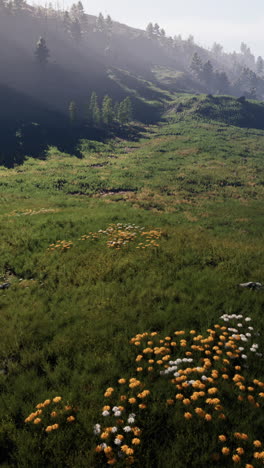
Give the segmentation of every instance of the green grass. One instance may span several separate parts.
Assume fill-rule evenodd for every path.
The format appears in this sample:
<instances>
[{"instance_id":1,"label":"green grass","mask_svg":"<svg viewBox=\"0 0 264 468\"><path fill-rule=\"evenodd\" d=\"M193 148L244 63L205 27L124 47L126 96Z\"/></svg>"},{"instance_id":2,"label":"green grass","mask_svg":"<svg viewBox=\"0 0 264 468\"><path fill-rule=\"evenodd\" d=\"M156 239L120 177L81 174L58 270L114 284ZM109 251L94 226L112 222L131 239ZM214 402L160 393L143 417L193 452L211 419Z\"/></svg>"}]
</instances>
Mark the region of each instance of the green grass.
<instances>
[{"instance_id":1,"label":"green grass","mask_svg":"<svg viewBox=\"0 0 264 468\"><path fill-rule=\"evenodd\" d=\"M99 421L105 388L115 386L118 378L135 376L135 353L129 342L137 333L159 331L163 337L179 329L194 329L203 333L225 313L250 315L260 335L257 339L263 352L263 291L240 290L236 284L247 281L263 281L263 201L264 189L263 164L264 131L227 125L217 119L205 120L187 109L190 96L180 95L174 101L186 103L186 110L172 114L162 124L146 127L141 140L133 142L117 139L108 143L82 142L82 159L62 154L52 147L45 161L28 159L24 165L10 169L0 168L0 282L9 281L12 287L0 292L0 400L0 462L2 466L37 467L84 467L107 466L93 453L97 442L92 426ZM191 423L181 420L173 408L157 403L168 394L168 387L158 378L153 382L146 381L153 389L153 404L141 421L143 426L142 441L137 466L152 467L212 467L212 429L193 428ZM158 248L141 250L132 242L119 250L107 248L105 239L79 241L82 235L106 229L110 223L133 223L148 230L158 228L163 232ZM47 435L37 428L25 424L24 420L39 402L60 395L77 409L76 422ZM227 403L233 427L260 438L263 424L259 410L246 413L246 417ZM250 360L244 374L249 379L263 377L263 367L259 358ZM72 241L74 246L66 251L48 251L49 245L59 240ZM220 459L217 466L233 466L233 461ZM215 425L214 436L220 428Z\"/></svg>"}]
</instances>

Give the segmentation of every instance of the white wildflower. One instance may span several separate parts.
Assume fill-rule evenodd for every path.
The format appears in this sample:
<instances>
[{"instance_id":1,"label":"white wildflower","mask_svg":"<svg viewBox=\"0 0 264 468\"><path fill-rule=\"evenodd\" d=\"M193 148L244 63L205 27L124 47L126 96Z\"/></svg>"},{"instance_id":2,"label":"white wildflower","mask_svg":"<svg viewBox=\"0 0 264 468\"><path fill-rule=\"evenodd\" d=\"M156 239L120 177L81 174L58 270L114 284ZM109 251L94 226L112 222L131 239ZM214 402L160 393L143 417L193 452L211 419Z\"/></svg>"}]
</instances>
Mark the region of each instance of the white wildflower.
<instances>
[{"instance_id":1,"label":"white wildflower","mask_svg":"<svg viewBox=\"0 0 264 468\"><path fill-rule=\"evenodd\" d=\"M120 439L116 438L115 437L114 443L117 445L121 445L122 441Z\"/></svg>"},{"instance_id":2,"label":"white wildflower","mask_svg":"<svg viewBox=\"0 0 264 468\"><path fill-rule=\"evenodd\" d=\"M101 432L101 428L100 424L96 424L94 427L94 434L100 434Z\"/></svg>"},{"instance_id":3,"label":"white wildflower","mask_svg":"<svg viewBox=\"0 0 264 468\"><path fill-rule=\"evenodd\" d=\"M126 426L123 428L124 432L130 432L131 431L131 427L130 426Z\"/></svg>"},{"instance_id":4,"label":"white wildflower","mask_svg":"<svg viewBox=\"0 0 264 468\"><path fill-rule=\"evenodd\" d=\"M102 415L105 417L110 415L110 412L105 410L105 411L102 412Z\"/></svg>"}]
</instances>

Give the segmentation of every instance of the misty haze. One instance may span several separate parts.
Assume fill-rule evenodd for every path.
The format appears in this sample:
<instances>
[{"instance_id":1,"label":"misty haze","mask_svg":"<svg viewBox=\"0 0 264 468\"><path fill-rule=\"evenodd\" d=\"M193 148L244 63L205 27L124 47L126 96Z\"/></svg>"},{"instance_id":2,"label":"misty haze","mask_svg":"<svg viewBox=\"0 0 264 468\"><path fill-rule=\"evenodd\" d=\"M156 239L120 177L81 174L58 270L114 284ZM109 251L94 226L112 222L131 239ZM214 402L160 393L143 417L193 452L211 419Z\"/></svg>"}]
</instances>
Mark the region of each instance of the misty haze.
<instances>
[{"instance_id":1,"label":"misty haze","mask_svg":"<svg viewBox=\"0 0 264 468\"><path fill-rule=\"evenodd\" d=\"M136 1L125 5L119 0L72 3L68 1L28 3L23 0L0 0L0 233L0 466L28 468L102 468L107 466L145 468L258 468L263 467L264 388L263 369L264 241L263 207L264 191L264 77L263 41L264 7L260 0L210 2Z\"/></svg>"}]
</instances>

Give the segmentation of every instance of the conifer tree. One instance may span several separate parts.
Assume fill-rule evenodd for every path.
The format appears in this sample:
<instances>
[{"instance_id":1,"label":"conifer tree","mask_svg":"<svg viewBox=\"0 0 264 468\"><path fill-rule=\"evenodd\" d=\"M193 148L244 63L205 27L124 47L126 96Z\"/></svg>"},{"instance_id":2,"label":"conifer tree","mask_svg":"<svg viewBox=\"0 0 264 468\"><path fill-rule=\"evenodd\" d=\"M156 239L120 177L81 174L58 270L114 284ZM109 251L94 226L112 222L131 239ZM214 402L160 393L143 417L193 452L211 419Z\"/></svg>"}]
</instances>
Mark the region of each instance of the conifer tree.
<instances>
[{"instance_id":1,"label":"conifer tree","mask_svg":"<svg viewBox=\"0 0 264 468\"><path fill-rule=\"evenodd\" d=\"M114 106L114 119L117 121L119 121L119 109L120 105L119 102L116 102Z\"/></svg>"},{"instance_id":2,"label":"conifer tree","mask_svg":"<svg viewBox=\"0 0 264 468\"><path fill-rule=\"evenodd\" d=\"M153 28L153 31L155 35L159 36L160 34L160 27L156 22Z\"/></svg>"},{"instance_id":3,"label":"conifer tree","mask_svg":"<svg viewBox=\"0 0 264 468\"><path fill-rule=\"evenodd\" d=\"M256 65L257 73L260 75L262 75L264 71L264 61L262 57L260 55L257 59Z\"/></svg>"},{"instance_id":4,"label":"conifer tree","mask_svg":"<svg viewBox=\"0 0 264 468\"><path fill-rule=\"evenodd\" d=\"M12 9L15 11L21 11L25 5L26 4L24 0L13 0L12 5Z\"/></svg>"},{"instance_id":5,"label":"conifer tree","mask_svg":"<svg viewBox=\"0 0 264 468\"><path fill-rule=\"evenodd\" d=\"M107 28L108 33L111 33L112 31L113 26L113 22L111 16L109 15L107 15L105 22L105 24Z\"/></svg>"},{"instance_id":6,"label":"conifer tree","mask_svg":"<svg viewBox=\"0 0 264 468\"><path fill-rule=\"evenodd\" d=\"M94 91L91 96L90 103L90 115L91 121L94 126L99 126L101 121L101 116L100 109L98 103L98 98L96 93Z\"/></svg>"},{"instance_id":7,"label":"conifer tree","mask_svg":"<svg viewBox=\"0 0 264 468\"><path fill-rule=\"evenodd\" d=\"M38 63L42 64L46 64L48 61L48 60L50 53L48 48L46 44L46 42L44 38L40 37L36 45L35 54L36 59Z\"/></svg>"},{"instance_id":8,"label":"conifer tree","mask_svg":"<svg viewBox=\"0 0 264 468\"><path fill-rule=\"evenodd\" d=\"M70 16L68 11L65 11L63 17L63 27L65 32L67 33L71 32L71 21Z\"/></svg>"},{"instance_id":9,"label":"conifer tree","mask_svg":"<svg viewBox=\"0 0 264 468\"><path fill-rule=\"evenodd\" d=\"M70 28L72 37L76 43L80 43L80 42L82 38L82 34L81 27L80 23L78 19L74 19L71 23L71 24Z\"/></svg>"},{"instance_id":10,"label":"conifer tree","mask_svg":"<svg viewBox=\"0 0 264 468\"><path fill-rule=\"evenodd\" d=\"M154 30L153 23L150 22L147 26L146 30L147 34L148 37L151 38L152 38L154 34Z\"/></svg>"},{"instance_id":11,"label":"conifer tree","mask_svg":"<svg viewBox=\"0 0 264 468\"><path fill-rule=\"evenodd\" d=\"M73 123L76 121L77 111L77 107L75 101L71 101L69 105L68 111L69 109L69 114L70 122Z\"/></svg>"},{"instance_id":12,"label":"conifer tree","mask_svg":"<svg viewBox=\"0 0 264 468\"><path fill-rule=\"evenodd\" d=\"M70 14L73 19L78 19L78 11L77 6L74 2L74 5L73 3L70 10Z\"/></svg>"},{"instance_id":13,"label":"conifer tree","mask_svg":"<svg viewBox=\"0 0 264 468\"><path fill-rule=\"evenodd\" d=\"M113 123L114 115L113 110L113 106L112 99L107 95L106 95L103 100L102 107L102 119L103 123L107 126L109 126Z\"/></svg>"},{"instance_id":14,"label":"conifer tree","mask_svg":"<svg viewBox=\"0 0 264 468\"><path fill-rule=\"evenodd\" d=\"M100 12L96 21L96 30L99 32L104 32L105 30L105 20L103 14Z\"/></svg>"},{"instance_id":15,"label":"conifer tree","mask_svg":"<svg viewBox=\"0 0 264 468\"><path fill-rule=\"evenodd\" d=\"M203 66L201 74L202 79L204 80L209 89L210 92L214 75L213 68L213 67L210 61L207 61Z\"/></svg>"},{"instance_id":16,"label":"conifer tree","mask_svg":"<svg viewBox=\"0 0 264 468\"><path fill-rule=\"evenodd\" d=\"M78 1L77 6L77 15L78 15L77 17L79 21L82 21L85 15L84 10L84 9L83 5L81 1Z\"/></svg>"},{"instance_id":17,"label":"conifer tree","mask_svg":"<svg viewBox=\"0 0 264 468\"><path fill-rule=\"evenodd\" d=\"M196 51L193 56L192 61L190 65L190 68L193 73L197 76L199 77L201 73L203 65L201 59Z\"/></svg>"},{"instance_id":18,"label":"conifer tree","mask_svg":"<svg viewBox=\"0 0 264 468\"><path fill-rule=\"evenodd\" d=\"M120 120L121 124L125 124L131 121L133 112L132 111L132 106L131 99L128 97L127 97L120 103L119 110L119 122Z\"/></svg>"}]
</instances>

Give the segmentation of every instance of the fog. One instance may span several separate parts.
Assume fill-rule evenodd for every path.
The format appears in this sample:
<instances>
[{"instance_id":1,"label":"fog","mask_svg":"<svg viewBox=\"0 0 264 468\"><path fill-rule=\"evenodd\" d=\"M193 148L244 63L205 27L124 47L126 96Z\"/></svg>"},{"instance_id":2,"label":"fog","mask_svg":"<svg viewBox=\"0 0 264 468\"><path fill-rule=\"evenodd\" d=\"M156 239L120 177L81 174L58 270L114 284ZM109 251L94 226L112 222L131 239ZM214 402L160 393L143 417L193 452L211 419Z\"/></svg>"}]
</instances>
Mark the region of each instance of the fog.
<instances>
[{"instance_id":1,"label":"fog","mask_svg":"<svg viewBox=\"0 0 264 468\"><path fill-rule=\"evenodd\" d=\"M264 26L264 3L260 0L254 0L250 2L246 0L224 0L220 1L203 0L199 2L195 0L188 0L184 2L178 2L174 0L164 0L160 2L156 0L135 0L131 2L125 2L121 0L84 0L83 4L86 12L97 16L100 10L105 15L110 14L114 20L136 27L144 29L149 21L156 22L164 28L169 35L181 34L184 38L192 34L195 38L196 42L205 47L210 47L214 41L220 42L227 51L239 50L241 40L246 41L256 55L264 55L262 33ZM53 0L53 4L63 8L69 8L72 3L68 0ZM39 2L32 2L36 4L45 4L44 0Z\"/></svg>"},{"instance_id":2,"label":"fog","mask_svg":"<svg viewBox=\"0 0 264 468\"><path fill-rule=\"evenodd\" d=\"M192 0L179 6L171 0L165 0L161 3L145 0L142 6L138 0L124 7L120 0L109 0L69 3L58 0L52 4L46 2L29 4L24 0L0 0L0 52L1 62L0 93L0 105L5 111L0 119L5 130L1 136L7 140L0 145L6 155L8 150L17 155L25 142L46 142L49 134L49 144L65 143L65 124L72 127L69 105L73 103L76 110L76 132L72 132L73 137L80 135L80 126L94 135L99 131L87 124L87 108L92 92L97 93L100 106L107 93L116 107L129 95L132 100L135 119L144 122L154 122L163 108L164 90L175 92L221 94L264 100L264 61L259 37L263 21L261 15L264 7L249 9L245 1L235 0L231 6L224 0L217 10L206 0L199 6ZM39 147L30 148L26 147L27 154L39 152ZM15 149L10 148L15 140Z\"/></svg>"}]
</instances>

